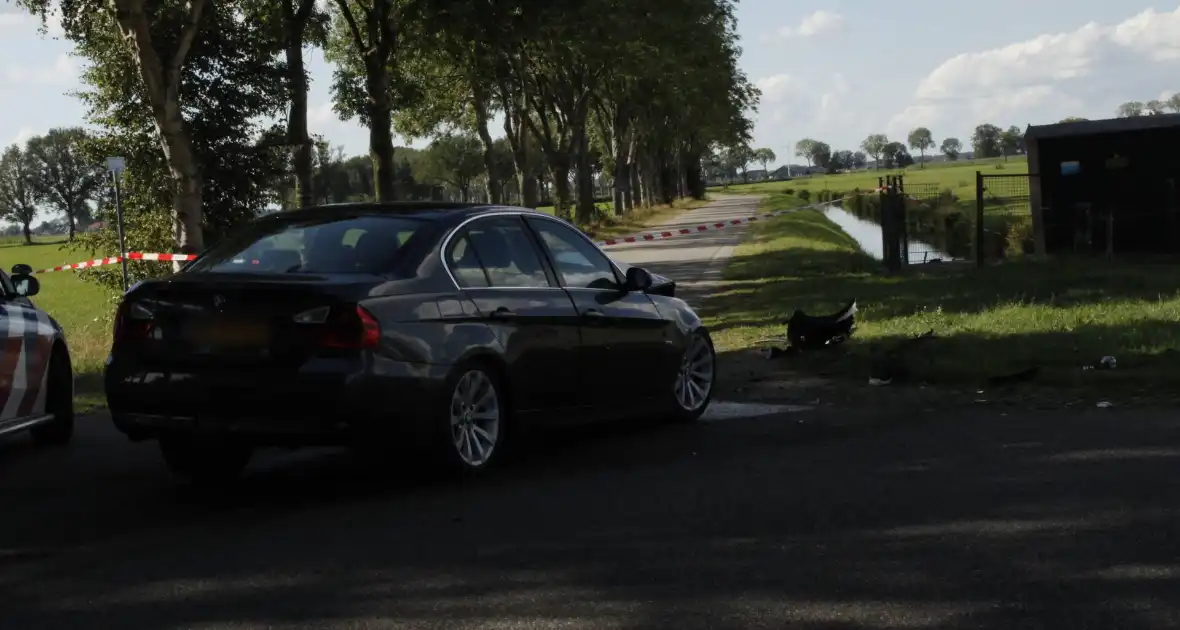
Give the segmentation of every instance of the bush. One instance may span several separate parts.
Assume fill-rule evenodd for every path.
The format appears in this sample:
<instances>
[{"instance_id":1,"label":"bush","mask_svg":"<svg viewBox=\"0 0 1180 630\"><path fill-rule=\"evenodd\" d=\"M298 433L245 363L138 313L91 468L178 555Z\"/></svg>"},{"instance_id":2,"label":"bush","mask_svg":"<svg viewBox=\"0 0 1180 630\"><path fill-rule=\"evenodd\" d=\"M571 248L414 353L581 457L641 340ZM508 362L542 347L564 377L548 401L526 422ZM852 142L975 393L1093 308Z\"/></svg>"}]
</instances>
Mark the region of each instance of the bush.
<instances>
[{"instance_id":1,"label":"bush","mask_svg":"<svg viewBox=\"0 0 1180 630\"><path fill-rule=\"evenodd\" d=\"M785 188L783 191L784 194L789 195L795 195L796 192L795 189L789 188Z\"/></svg>"},{"instance_id":2,"label":"bush","mask_svg":"<svg viewBox=\"0 0 1180 630\"><path fill-rule=\"evenodd\" d=\"M938 207L947 207L956 206L958 202L958 198L950 188L945 188L939 193L938 202Z\"/></svg>"},{"instance_id":3,"label":"bush","mask_svg":"<svg viewBox=\"0 0 1180 630\"><path fill-rule=\"evenodd\" d=\"M806 202L810 200L811 194L809 190L805 189L797 190L797 195L802 201Z\"/></svg>"}]
</instances>

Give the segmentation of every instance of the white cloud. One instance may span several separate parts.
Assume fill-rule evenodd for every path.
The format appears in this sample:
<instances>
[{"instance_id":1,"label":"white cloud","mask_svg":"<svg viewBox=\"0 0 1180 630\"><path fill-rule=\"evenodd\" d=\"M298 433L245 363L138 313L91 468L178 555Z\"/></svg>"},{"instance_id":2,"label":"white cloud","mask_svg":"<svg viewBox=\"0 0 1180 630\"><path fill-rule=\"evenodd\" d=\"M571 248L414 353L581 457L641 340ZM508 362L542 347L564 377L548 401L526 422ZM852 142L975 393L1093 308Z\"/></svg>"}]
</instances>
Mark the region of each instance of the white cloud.
<instances>
[{"instance_id":1,"label":"white cloud","mask_svg":"<svg viewBox=\"0 0 1180 630\"><path fill-rule=\"evenodd\" d=\"M10 63L4 70L3 75L4 80L11 84L62 85L72 85L77 82L79 67L71 55L64 53L57 56L52 64L35 66L23 66Z\"/></svg>"},{"instance_id":2,"label":"white cloud","mask_svg":"<svg viewBox=\"0 0 1180 630\"><path fill-rule=\"evenodd\" d=\"M1146 100L1170 87L1180 67L1180 8L1172 12L1159 13L1150 8L1116 25L1087 24L1069 33L1046 34L996 49L957 55L942 63L920 82L909 105L890 120L887 132L898 136L919 125L934 129L960 126L967 120L971 125L988 121L1002 125L1046 124L1068 116L1111 117L1117 104L1129 100ZM1036 110L1037 119L1030 119L1031 110Z\"/></svg>"},{"instance_id":3,"label":"white cloud","mask_svg":"<svg viewBox=\"0 0 1180 630\"><path fill-rule=\"evenodd\" d=\"M841 74L816 80L785 74L777 74L754 81L762 92L759 111L755 121L756 144L772 149L783 158L794 153L794 144L805 136L830 141L836 136L843 135L850 129L866 128L873 122L871 112L867 117L864 110L866 105L859 90Z\"/></svg>"},{"instance_id":4,"label":"white cloud","mask_svg":"<svg viewBox=\"0 0 1180 630\"><path fill-rule=\"evenodd\" d=\"M803 18L797 26L787 26L780 29L777 34L783 39L808 38L838 31L844 26L844 18L840 14L825 10L818 10Z\"/></svg>"}]
</instances>

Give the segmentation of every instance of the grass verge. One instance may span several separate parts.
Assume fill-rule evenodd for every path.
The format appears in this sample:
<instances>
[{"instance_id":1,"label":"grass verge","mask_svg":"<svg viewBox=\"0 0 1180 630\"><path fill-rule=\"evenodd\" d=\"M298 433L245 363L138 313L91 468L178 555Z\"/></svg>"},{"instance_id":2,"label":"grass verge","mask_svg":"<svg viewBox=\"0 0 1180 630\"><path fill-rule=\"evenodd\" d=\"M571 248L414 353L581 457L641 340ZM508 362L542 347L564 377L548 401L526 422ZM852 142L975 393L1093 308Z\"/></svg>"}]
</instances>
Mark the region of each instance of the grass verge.
<instances>
[{"instance_id":1,"label":"grass verge","mask_svg":"<svg viewBox=\"0 0 1180 630\"><path fill-rule=\"evenodd\" d=\"M1117 393L1129 388L1137 391L1180 383L1180 364L1175 353L1180 346L1180 300L1173 267L1166 264L1072 260L1012 263L981 269L950 264L924 266L893 277L882 274L878 263L862 252L853 240L816 210L805 210L753 226L749 240L739 247L725 271L725 288L708 299L703 310L720 352L758 346L759 340L785 335L784 321L797 307L811 313L831 312L853 297L859 301L858 329L852 341L840 348L784 359L803 372L867 378L873 353L932 329L939 337L901 358L914 380L937 384L983 384L991 378L1038 367L1035 383ZM1116 370L1086 370L1082 367L1098 364L1104 356L1114 356L1119 364ZM764 209L773 209L784 200L776 194L764 201Z\"/></svg>"},{"instance_id":2,"label":"grass verge","mask_svg":"<svg viewBox=\"0 0 1180 630\"><path fill-rule=\"evenodd\" d=\"M624 217L613 216L613 202L601 202L595 205L604 213L604 219L579 227L593 238L609 238L633 234L659 224L665 223L683 211L705 205L709 200L698 200L690 198L679 198L672 203L634 209ZM554 206L538 207L539 211L553 214Z\"/></svg>"}]
</instances>

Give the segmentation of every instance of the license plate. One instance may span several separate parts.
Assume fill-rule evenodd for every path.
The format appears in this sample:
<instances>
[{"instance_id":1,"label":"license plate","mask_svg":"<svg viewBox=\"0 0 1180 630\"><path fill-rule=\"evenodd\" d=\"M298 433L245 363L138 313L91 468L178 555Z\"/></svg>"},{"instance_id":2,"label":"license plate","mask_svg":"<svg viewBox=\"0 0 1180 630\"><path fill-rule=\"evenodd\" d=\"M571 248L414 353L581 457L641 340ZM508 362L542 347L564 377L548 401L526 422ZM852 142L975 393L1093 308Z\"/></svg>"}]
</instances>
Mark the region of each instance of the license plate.
<instances>
[{"instance_id":1,"label":"license plate","mask_svg":"<svg viewBox=\"0 0 1180 630\"><path fill-rule=\"evenodd\" d=\"M194 341L200 346L215 350L236 350L257 349L269 346L269 328L263 323L251 321L225 320L216 320L209 322L204 322L195 326L193 332Z\"/></svg>"}]
</instances>

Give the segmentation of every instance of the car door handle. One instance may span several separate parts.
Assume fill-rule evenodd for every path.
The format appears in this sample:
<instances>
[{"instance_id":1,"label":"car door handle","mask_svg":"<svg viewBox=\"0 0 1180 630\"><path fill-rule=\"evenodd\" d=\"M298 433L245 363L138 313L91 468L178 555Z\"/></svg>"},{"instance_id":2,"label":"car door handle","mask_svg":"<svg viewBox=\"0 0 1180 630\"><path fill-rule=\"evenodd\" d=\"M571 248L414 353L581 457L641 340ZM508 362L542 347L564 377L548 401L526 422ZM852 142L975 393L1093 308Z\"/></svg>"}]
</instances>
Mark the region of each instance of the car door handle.
<instances>
[{"instance_id":1,"label":"car door handle","mask_svg":"<svg viewBox=\"0 0 1180 630\"><path fill-rule=\"evenodd\" d=\"M599 318L604 317L604 313L597 309L587 309L583 314L583 316L593 318Z\"/></svg>"},{"instance_id":2,"label":"car door handle","mask_svg":"<svg viewBox=\"0 0 1180 630\"><path fill-rule=\"evenodd\" d=\"M515 312L505 307L499 307L492 312L489 317L493 319L508 319L516 316Z\"/></svg>"}]
</instances>

